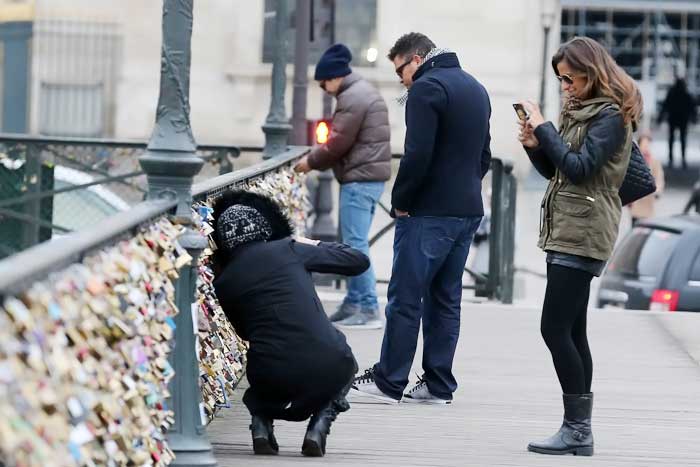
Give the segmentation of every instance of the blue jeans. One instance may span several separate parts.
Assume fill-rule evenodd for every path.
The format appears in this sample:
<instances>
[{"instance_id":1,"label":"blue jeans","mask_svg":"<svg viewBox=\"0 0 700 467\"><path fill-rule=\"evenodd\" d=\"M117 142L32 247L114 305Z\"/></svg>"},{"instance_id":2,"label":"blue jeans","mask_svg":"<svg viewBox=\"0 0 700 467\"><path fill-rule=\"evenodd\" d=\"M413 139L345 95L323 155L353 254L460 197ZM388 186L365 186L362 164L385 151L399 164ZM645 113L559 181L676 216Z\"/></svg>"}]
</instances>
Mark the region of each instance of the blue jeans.
<instances>
[{"instance_id":1,"label":"blue jeans","mask_svg":"<svg viewBox=\"0 0 700 467\"><path fill-rule=\"evenodd\" d=\"M460 312L464 267L472 240L481 220L481 216L463 218L441 217L404 217L397 219L395 234L392 274L388 290L388 304L386 308L386 325L380 360L375 366L375 383L384 393L399 400L407 384L410 370L415 354L421 319L423 328L423 362L424 377L431 395L450 401L458 385L451 371L460 328Z\"/></svg>"},{"instance_id":2,"label":"blue jeans","mask_svg":"<svg viewBox=\"0 0 700 467\"><path fill-rule=\"evenodd\" d=\"M343 242L369 256L369 232L375 211L376 205L380 198L384 189L384 182L352 182L341 184L339 205L341 238ZM360 275L348 278L347 285L347 294L344 300L346 304L360 307L364 310L370 312L378 309L378 304L376 292L376 278L371 264L369 269Z\"/></svg>"}]
</instances>

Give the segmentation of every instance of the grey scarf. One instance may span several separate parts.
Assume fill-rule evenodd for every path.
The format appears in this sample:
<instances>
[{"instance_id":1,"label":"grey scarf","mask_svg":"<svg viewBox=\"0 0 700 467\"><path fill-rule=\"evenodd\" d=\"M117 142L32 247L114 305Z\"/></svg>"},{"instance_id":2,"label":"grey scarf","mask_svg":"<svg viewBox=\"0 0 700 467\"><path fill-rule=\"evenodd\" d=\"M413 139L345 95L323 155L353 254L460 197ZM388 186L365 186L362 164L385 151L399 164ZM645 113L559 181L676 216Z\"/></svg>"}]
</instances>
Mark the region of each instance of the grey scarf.
<instances>
[{"instance_id":1,"label":"grey scarf","mask_svg":"<svg viewBox=\"0 0 700 467\"><path fill-rule=\"evenodd\" d=\"M453 52L449 49L445 48L436 48L438 47L431 49L421 61L419 67L431 59L439 55ZM410 89L406 89L404 93L399 97L397 99L398 104L402 106L406 104L408 97Z\"/></svg>"}]
</instances>

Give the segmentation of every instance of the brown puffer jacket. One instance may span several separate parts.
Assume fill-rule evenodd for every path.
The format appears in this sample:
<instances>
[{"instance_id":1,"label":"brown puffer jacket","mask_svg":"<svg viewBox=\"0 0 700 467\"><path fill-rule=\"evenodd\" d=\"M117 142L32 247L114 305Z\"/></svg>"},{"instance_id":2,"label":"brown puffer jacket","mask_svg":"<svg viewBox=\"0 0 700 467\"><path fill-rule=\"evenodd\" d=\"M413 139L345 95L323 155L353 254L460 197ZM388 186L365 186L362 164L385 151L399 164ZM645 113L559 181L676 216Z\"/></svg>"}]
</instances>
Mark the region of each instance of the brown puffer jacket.
<instances>
[{"instance_id":1,"label":"brown puffer jacket","mask_svg":"<svg viewBox=\"0 0 700 467\"><path fill-rule=\"evenodd\" d=\"M333 169L336 179L341 183L389 180L391 173L390 131L387 106L380 94L370 83L354 72L345 77L338 93L336 106L331 125L331 132L328 142L314 149L308 157L309 167L318 170Z\"/></svg>"}]
</instances>

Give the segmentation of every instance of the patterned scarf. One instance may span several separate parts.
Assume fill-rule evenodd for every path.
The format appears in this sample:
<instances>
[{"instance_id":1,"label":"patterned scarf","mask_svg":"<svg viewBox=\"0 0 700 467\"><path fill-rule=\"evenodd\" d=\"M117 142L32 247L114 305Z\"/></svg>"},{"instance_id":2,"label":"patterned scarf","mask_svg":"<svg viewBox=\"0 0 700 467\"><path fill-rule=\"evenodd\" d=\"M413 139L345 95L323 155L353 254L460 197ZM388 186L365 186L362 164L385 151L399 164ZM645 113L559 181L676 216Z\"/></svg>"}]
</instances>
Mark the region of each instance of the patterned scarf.
<instances>
[{"instance_id":1,"label":"patterned scarf","mask_svg":"<svg viewBox=\"0 0 700 467\"><path fill-rule=\"evenodd\" d=\"M439 55L453 52L449 49L443 48L432 48L421 61L419 65L419 68L428 61L435 57ZM402 106L406 104L410 90L406 89L402 95L396 99L398 104Z\"/></svg>"}]
</instances>

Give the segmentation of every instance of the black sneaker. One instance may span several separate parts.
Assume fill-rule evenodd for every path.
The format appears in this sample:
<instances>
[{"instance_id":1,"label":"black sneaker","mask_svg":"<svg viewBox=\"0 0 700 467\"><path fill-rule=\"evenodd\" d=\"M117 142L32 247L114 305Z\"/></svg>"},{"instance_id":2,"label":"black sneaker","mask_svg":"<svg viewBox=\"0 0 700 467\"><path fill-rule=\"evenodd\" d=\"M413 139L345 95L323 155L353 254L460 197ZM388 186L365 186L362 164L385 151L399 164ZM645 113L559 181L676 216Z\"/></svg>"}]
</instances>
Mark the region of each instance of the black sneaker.
<instances>
[{"instance_id":1,"label":"black sneaker","mask_svg":"<svg viewBox=\"0 0 700 467\"><path fill-rule=\"evenodd\" d=\"M352 388L351 393L360 396L364 396L388 404L394 404L400 401L386 394L377 387L374 377L374 368L370 368L365 370L364 374L356 378L355 379Z\"/></svg>"}]
</instances>

